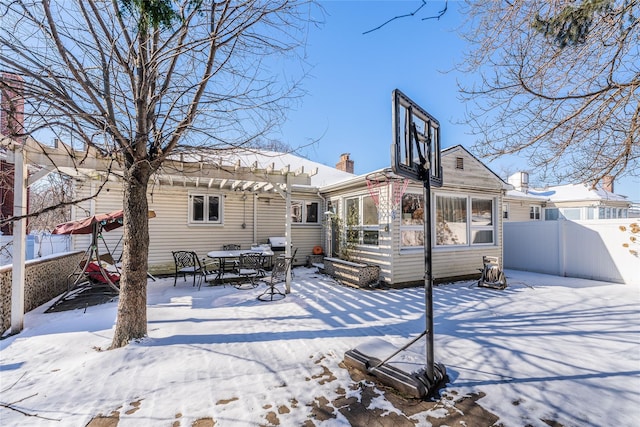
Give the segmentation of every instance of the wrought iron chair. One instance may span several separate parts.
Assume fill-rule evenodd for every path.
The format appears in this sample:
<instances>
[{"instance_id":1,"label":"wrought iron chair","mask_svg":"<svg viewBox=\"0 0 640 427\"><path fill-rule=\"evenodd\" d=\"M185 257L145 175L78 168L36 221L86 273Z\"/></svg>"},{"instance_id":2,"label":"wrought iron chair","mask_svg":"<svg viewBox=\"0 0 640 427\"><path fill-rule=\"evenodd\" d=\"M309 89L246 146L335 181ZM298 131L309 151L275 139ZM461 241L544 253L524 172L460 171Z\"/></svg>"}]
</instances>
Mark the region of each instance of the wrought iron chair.
<instances>
[{"instance_id":1,"label":"wrought iron chair","mask_svg":"<svg viewBox=\"0 0 640 427\"><path fill-rule=\"evenodd\" d=\"M177 283L178 276L181 275L186 282L186 275L193 275L193 286L196 286L196 282L198 286L199 291L203 280L206 280L207 271L195 252L191 251L172 251L175 265L174 287Z\"/></svg>"},{"instance_id":2,"label":"wrought iron chair","mask_svg":"<svg viewBox=\"0 0 640 427\"><path fill-rule=\"evenodd\" d=\"M222 250L239 250L241 249L241 245L237 244L226 244L222 246Z\"/></svg>"},{"instance_id":3,"label":"wrought iron chair","mask_svg":"<svg viewBox=\"0 0 640 427\"><path fill-rule=\"evenodd\" d=\"M263 282L267 285L267 289L261 294L257 298L262 301L273 301L283 299L286 295L277 288L276 285L285 281L286 279L288 270L290 269L293 258L288 258L279 256L275 260L270 275L258 279L259 282Z\"/></svg>"},{"instance_id":4,"label":"wrought iron chair","mask_svg":"<svg viewBox=\"0 0 640 427\"><path fill-rule=\"evenodd\" d=\"M248 284L246 281L240 282L236 285L236 288L241 289L247 284L252 288L257 287L256 279L265 276L266 274L264 267L265 261L265 256L260 253L246 253L241 255L238 266L237 273L242 279L248 279Z\"/></svg>"},{"instance_id":5,"label":"wrought iron chair","mask_svg":"<svg viewBox=\"0 0 640 427\"><path fill-rule=\"evenodd\" d=\"M239 259L221 259L220 262L221 275L224 275L224 273L236 273L239 268ZM242 249L240 244L225 244L222 246L222 250L227 251L233 251Z\"/></svg>"},{"instance_id":6,"label":"wrought iron chair","mask_svg":"<svg viewBox=\"0 0 640 427\"><path fill-rule=\"evenodd\" d=\"M292 266L295 259L296 255L298 250L298 248L295 248L291 256L291 259L290 262ZM284 258L287 256L283 254L279 255L277 257ZM292 278L295 277L293 270L291 270L291 276Z\"/></svg>"}]
</instances>

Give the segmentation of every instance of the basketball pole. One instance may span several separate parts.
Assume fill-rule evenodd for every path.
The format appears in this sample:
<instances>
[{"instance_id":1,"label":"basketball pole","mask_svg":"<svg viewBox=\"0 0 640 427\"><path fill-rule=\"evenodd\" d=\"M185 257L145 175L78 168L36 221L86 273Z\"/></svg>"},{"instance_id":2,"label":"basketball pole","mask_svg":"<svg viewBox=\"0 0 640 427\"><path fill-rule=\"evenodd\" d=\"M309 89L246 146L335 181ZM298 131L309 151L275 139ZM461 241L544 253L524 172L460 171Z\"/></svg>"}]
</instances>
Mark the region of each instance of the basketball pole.
<instances>
[{"instance_id":1,"label":"basketball pole","mask_svg":"<svg viewBox=\"0 0 640 427\"><path fill-rule=\"evenodd\" d=\"M425 275L424 283L425 293L425 304L426 326L427 335L426 338L426 374L430 384L435 384L434 361L434 333L433 310L433 288L432 259L431 204L431 188L429 173L424 181L424 199L425 207L424 234L425 238L424 247Z\"/></svg>"}]
</instances>

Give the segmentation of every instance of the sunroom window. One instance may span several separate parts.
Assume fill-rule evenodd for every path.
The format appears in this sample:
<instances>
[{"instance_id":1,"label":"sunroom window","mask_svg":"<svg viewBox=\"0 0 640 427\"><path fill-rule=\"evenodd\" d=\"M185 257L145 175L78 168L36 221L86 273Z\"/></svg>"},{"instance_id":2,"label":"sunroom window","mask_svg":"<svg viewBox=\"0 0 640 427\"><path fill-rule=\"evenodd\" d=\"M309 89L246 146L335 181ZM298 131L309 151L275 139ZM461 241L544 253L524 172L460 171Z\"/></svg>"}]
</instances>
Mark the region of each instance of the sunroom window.
<instances>
[{"instance_id":1,"label":"sunroom window","mask_svg":"<svg viewBox=\"0 0 640 427\"><path fill-rule=\"evenodd\" d=\"M436 198L436 230L435 234L436 246L445 245L468 245L468 226L467 197L438 195Z\"/></svg>"},{"instance_id":2,"label":"sunroom window","mask_svg":"<svg viewBox=\"0 0 640 427\"><path fill-rule=\"evenodd\" d=\"M413 193L405 193L402 198L402 213L400 231L401 247L420 247L424 246L424 198L423 194Z\"/></svg>"},{"instance_id":3,"label":"sunroom window","mask_svg":"<svg viewBox=\"0 0 640 427\"><path fill-rule=\"evenodd\" d=\"M345 214L346 238L349 243L355 244L378 245L379 239L379 230L378 211L373 199L370 195L349 198L345 200Z\"/></svg>"},{"instance_id":4,"label":"sunroom window","mask_svg":"<svg viewBox=\"0 0 640 427\"><path fill-rule=\"evenodd\" d=\"M472 198L471 235L471 240L472 244L492 244L494 241L493 237L494 233L493 208L493 199L488 199Z\"/></svg>"}]
</instances>

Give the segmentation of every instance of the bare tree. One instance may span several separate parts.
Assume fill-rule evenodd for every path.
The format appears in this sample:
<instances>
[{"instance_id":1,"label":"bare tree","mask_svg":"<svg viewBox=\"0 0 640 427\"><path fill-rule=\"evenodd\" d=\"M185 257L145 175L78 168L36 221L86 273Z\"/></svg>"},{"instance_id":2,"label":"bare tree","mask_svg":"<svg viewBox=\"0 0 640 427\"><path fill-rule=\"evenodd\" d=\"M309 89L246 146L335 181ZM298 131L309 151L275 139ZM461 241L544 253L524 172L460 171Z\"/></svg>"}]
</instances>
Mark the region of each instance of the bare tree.
<instances>
[{"instance_id":1,"label":"bare tree","mask_svg":"<svg viewBox=\"0 0 640 427\"><path fill-rule=\"evenodd\" d=\"M70 178L65 175L53 173L30 187L29 196L29 207L31 212L38 212L38 215L31 217L29 220L28 228L30 232L51 233L56 225L70 220L70 203L73 199L73 186Z\"/></svg>"},{"instance_id":2,"label":"bare tree","mask_svg":"<svg viewBox=\"0 0 640 427\"><path fill-rule=\"evenodd\" d=\"M117 322L111 348L117 348L147 334L146 287L149 239L147 189L149 179L172 153L190 146L208 146L222 149L242 145L259 137L266 138L270 129L283 119L282 110L297 94L297 80L276 72L281 63L274 60L274 54L290 59L295 56L310 19L309 1L303 0L246 1L168 0L69 0L65 1L1 0L0 68L24 78L25 128L30 132L45 130L61 138L72 137L121 163L124 192L123 264Z\"/></svg>"},{"instance_id":3,"label":"bare tree","mask_svg":"<svg viewBox=\"0 0 640 427\"><path fill-rule=\"evenodd\" d=\"M597 183L606 175L616 177L638 175L640 124L640 6L638 0L566 0L502 1L467 1L468 39L475 48L468 51L463 70L470 79L462 84L462 97L469 101L468 118L479 138L474 147L481 155L493 158L507 154L520 154L529 158L530 167L549 180Z\"/></svg>"}]
</instances>

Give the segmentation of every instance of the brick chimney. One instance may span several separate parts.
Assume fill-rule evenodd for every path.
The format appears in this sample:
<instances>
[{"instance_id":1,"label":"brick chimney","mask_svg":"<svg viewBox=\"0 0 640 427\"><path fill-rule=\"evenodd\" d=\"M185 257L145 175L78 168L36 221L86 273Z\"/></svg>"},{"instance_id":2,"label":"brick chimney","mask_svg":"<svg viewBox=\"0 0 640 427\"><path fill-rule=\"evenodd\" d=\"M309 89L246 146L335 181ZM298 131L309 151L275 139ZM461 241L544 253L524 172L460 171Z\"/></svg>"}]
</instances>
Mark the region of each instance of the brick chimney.
<instances>
[{"instance_id":1,"label":"brick chimney","mask_svg":"<svg viewBox=\"0 0 640 427\"><path fill-rule=\"evenodd\" d=\"M336 169L344 171L353 174L354 172L354 161L349 159L350 153L344 153L340 155L340 160L336 165Z\"/></svg>"},{"instance_id":2,"label":"brick chimney","mask_svg":"<svg viewBox=\"0 0 640 427\"><path fill-rule=\"evenodd\" d=\"M608 191L606 192L614 193L614 177L610 175L608 175L603 177L602 182L602 186L603 190Z\"/></svg>"}]
</instances>

